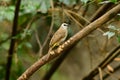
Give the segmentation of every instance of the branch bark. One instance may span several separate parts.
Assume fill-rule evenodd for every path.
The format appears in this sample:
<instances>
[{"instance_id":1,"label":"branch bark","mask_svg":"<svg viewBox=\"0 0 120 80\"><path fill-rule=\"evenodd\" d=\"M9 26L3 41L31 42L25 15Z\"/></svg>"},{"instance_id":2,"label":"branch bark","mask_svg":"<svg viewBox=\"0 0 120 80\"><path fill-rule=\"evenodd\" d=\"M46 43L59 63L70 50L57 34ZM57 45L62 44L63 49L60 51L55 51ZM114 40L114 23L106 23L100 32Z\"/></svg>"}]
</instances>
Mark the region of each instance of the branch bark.
<instances>
[{"instance_id":1,"label":"branch bark","mask_svg":"<svg viewBox=\"0 0 120 80\"><path fill-rule=\"evenodd\" d=\"M9 80L11 67L12 63L12 57L14 52L14 48L16 40L12 38L11 40L10 47L8 55L6 69L6 73L5 80ZM14 15L15 13L14 17L12 31L12 37L14 37L16 35L17 31L18 17L20 4L21 2L21 0L17 0L15 11Z\"/></svg>"},{"instance_id":2,"label":"branch bark","mask_svg":"<svg viewBox=\"0 0 120 80\"><path fill-rule=\"evenodd\" d=\"M67 56L68 55L70 50L67 50L67 51L61 54L58 59L54 62L49 70L42 79L43 80L50 80L50 79L55 72L60 66L61 64Z\"/></svg>"},{"instance_id":3,"label":"branch bark","mask_svg":"<svg viewBox=\"0 0 120 80\"><path fill-rule=\"evenodd\" d=\"M26 80L36 71L42 66L51 60L52 60L67 50L72 47L83 38L96 29L105 23L109 20L113 18L119 11L120 13L120 4L118 4L118 5L109 11L98 19L93 22L87 26L77 33L72 37L64 43L57 48L56 50L52 51L51 51L47 54L37 61L24 72L17 80Z\"/></svg>"}]
</instances>

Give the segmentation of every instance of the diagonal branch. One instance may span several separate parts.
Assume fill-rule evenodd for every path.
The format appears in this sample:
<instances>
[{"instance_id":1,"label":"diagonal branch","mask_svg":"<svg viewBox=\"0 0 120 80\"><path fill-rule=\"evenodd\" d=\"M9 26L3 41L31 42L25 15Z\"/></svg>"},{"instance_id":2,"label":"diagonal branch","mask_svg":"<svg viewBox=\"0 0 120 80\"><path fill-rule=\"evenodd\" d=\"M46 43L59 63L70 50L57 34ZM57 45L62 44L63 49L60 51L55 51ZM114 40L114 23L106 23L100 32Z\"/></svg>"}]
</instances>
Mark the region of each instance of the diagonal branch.
<instances>
[{"instance_id":1,"label":"diagonal branch","mask_svg":"<svg viewBox=\"0 0 120 80\"><path fill-rule=\"evenodd\" d=\"M106 3L108 4L103 4L96 12L91 18L90 21L91 22L95 20L105 13L113 4L114 3Z\"/></svg>"},{"instance_id":2,"label":"diagonal branch","mask_svg":"<svg viewBox=\"0 0 120 80\"><path fill-rule=\"evenodd\" d=\"M17 80L26 80L36 71L41 67L48 62L52 60L67 50L70 50L68 49L72 47L83 38L93 31L95 30L102 25L111 19L119 12L120 12L120 4L119 4L105 14L98 19L93 22L87 26L77 33L72 37L64 43L57 48L56 50L52 51L51 51L47 54L37 61L24 72Z\"/></svg>"},{"instance_id":3,"label":"diagonal branch","mask_svg":"<svg viewBox=\"0 0 120 80\"><path fill-rule=\"evenodd\" d=\"M99 73L98 68L101 67L99 68L103 69L112 61L114 61L112 60L120 54L120 45L119 45L109 53L109 55L100 63L102 64L100 64L92 71L85 77L84 76L83 80L92 80L94 76L98 74Z\"/></svg>"},{"instance_id":4,"label":"diagonal branch","mask_svg":"<svg viewBox=\"0 0 120 80\"><path fill-rule=\"evenodd\" d=\"M118 66L114 68L114 73L118 71L119 71L120 67L120 65L118 65ZM110 78L110 74L108 72L107 74L103 76L103 78L104 80L108 78L109 76ZM118 80L119 80L119 79L118 78Z\"/></svg>"},{"instance_id":5,"label":"diagonal branch","mask_svg":"<svg viewBox=\"0 0 120 80\"><path fill-rule=\"evenodd\" d=\"M49 70L42 79L43 80L50 80L50 79L55 72L58 68L59 66L60 68L61 63L62 63L69 53L70 50L67 50L67 51L60 55L58 59L53 63Z\"/></svg>"},{"instance_id":6,"label":"diagonal branch","mask_svg":"<svg viewBox=\"0 0 120 80\"><path fill-rule=\"evenodd\" d=\"M12 57L14 52L14 48L16 40L12 38L10 45L9 54L8 55L6 69L6 73L5 80L9 80L11 67L12 63ZM19 11L21 0L17 0L15 11L14 15L15 13L14 17L12 31L12 37L14 37L15 36L17 32L18 18Z\"/></svg>"},{"instance_id":7,"label":"diagonal branch","mask_svg":"<svg viewBox=\"0 0 120 80\"><path fill-rule=\"evenodd\" d=\"M62 55L60 55L60 57L52 65L51 68L49 70L44 76L42 80L50 80L51 77L52 77L52 75L55 73L56 70L57 70L65 58L67 57L67 55L68 55L70 50L66 51L65 53L62 54ZM86 21L86 24L90 24L90 22L93 22L93 21L103 15L103 13L105 13L105 11L108 12L105 10L110 7L111 5L110 5L112 3L104 4L95 12L95 16L93 15L92 18L90 20L92 20L89 22L85 19L81 17L79 17L81 19L81 18L84 19ZM74 15L79 16L77 13L75 13L69 10L66 10L67 12L70 12L67 14L71 13L74 14ZM84 13L86 13L86 11L82 14L85 15ZM100 14L102 12L102 14ZM73 15L70 16L72 18L71 16ZM87 6L86 6L87 7ZM76 19L76 18L75 18ZM74 20L74 19L73 20ZM77 21L77 20L76 20ZM78 24L79 25L79 24ZM71 48L72 49L72 48Z\"/></svg>"}]
</instances>

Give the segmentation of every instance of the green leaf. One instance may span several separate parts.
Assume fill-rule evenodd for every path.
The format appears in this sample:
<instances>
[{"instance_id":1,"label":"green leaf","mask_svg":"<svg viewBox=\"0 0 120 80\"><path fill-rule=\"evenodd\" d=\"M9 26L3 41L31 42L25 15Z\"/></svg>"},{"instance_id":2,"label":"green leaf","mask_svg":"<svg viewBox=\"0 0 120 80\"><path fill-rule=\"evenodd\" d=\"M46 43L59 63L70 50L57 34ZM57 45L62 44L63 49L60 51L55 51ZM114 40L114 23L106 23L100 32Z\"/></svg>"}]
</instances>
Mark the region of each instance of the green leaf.
<instances>
[{"instance_id":1,"label":"green leaf","mask_svg":"<svg viewBox=\"0 0 120 80\"><path fill-rule=\"evenodd\" d=\"M40 3L40 8L39 8L42 13L47 13L47 12L50 7L50 0L42 0Z\"/></svg>"},{"instance_id":2,"label":"green leaf","mask_svg":"<svg viewBox=\"0 0 120 80\"><path fill-rule=\"evenodd\" d=\"M120 13L116 14L119 16L120 16Z\"/></svg>"},{"instance_id":3,"label":"green leaf","mask_svg":"<svg viewBox=\"0 0 120 80\"><path fill-rule=\"evenodd\" d=\"M67 5L72 5L76 4L76 0L58 0L61 2Z\"/></svg>"},{"instance_id":4,"label":"green leaf","mask_svg":"<svg viewBox=\"0 0 120 80\"><path fill-rule=\"evenodd\" d=\"M20 36L21 40L25 39L27 36L31 36L32 34L32 30L28 30L24 29L24 32L20 34Z\"/></svg>"},{"instance_id":5,"label":"green leaf","mask_svg":"<svg viewBox=\"0 0 120 80\"><path fill-rule=\"evenodd\" d=\"M2 40L6 40L4 39L8 38L9 35L6 33L4 33L0 35L0 39Z\"/></svg>"},{"instance_id":6,"label":"green leaf","mask_svg":"<svg viewBox=\"0 0 120 80\"><path fill-rule=\"evenodd\" d=\"M27 0L22 0L22 2L20 8L20 15L29 14L27 13L35 14L37 11L37 9L39 5L39 1L35 1Z\"/></svg>"},{"instance_id":7,"label":"green leaf","mask_svg":"<svg viewBox=\"0 0 120 80\"><path fill-rule=\"evenodd\" d=\"M25 46L29 48L32 48L32 46L30 42L25 42Z\"/></svg>"},{"instance_id":8,"label":"green leaf","mask_svg":"<svg viewBox=\"0 0 120 80\"><path fill-rule=\"evenodd\" d=\"M10 20L8 21L12 21L14 16L14 8L15 10L14 6L7 6L9 7L0 6L0 21L1 21L5 19Z\"/></svg>"},{"instance_id":9,"label":"green leaf","mask_svg":"<svg viewBox=\"0 0 120 80\"><path fill-rule=\"evenodd\" d=\"M117 3L117 0L108 0L113 3Z\"/></svg>"},{"instance_id":10,"label":"green leaf","mask_svg":"<svg viewBox=\"0 0 120 80\"><path fill-rule=\"evenodd\" d=\"M115 26L111 25L109 25L108 28L112 30L117 30L117 28Z\"/></svg>"},{"instance_id":11,"label":"green leaf","mask_svg":"<svg viewBox=\"0 0 120 80\"><path fill-rule=\"evenodd\" d=\"M110 3L111 2L116 4L118 1L116 0L105 0L107 1L103 1L98 4L103 4Z\"/></svg>"},{"instance_id":12,"label":"green leaf","mask_svg":"<svg viewBox=\"0 0 120 80\"><path fill-rule=\"evenodd\" d=\"M120 35L118 35L117 37L119 44L120 42Z\"/></svg>"},{"instance_id":13,"label":"green leaf","mask_svg":"<svg viewBox=\"0 0 120 80\"><path fill-rule=\"evenodd\" d=\"M22 43L21 42L18 46L18 51L20 48L21 50L24 44Z\"/></svg>"},{"instance_id":14,"label":"green leaf","mask_svg":"<svg viewBox=\"0 0 120 80\"><path fill-rule=\"evenodd\" d=\"M99 4L106 4L111 2L109 1L103 1L99 2Z\"/></svg>"},{"instance_id":15,"label":"green leaf","mask_svg":"<svg viewBox=\"0 0 120 80\"><path fill-rule=\"evenodd\" d=\"M10 49L9 48L9 42L5 42L7 43L2 44L2 48L4 48L6 50Z\"/></svg>"},{"instance_id":16,"label":"green leaf","mask_svg":"<svg viewBox=\"0 0 120 80\"><path fill-rule=\"evenodd\" d=\"M6 50L10 49L9 48L9 41L6 42L1 45L2 49L3 48ZM0 39L2 40L6 40L7 39L9 35L5 33L4 33L0 35Z\"/></svg>"},{"instance_id":17,"label":"green leaf","mask_svg":"<svg viewBox=\"0 0 120 80\"><path fill-rule=\"evenodd\" d=\"M21 42L18 46L18 49L23 49L24 45L25 46L28 48L32 48L32 46L30 42L24 41L25 42Z\"/></svg>"},{"instance_id":18,"label":"green leaf","mask_svg":"<svg viewBox=\"0 0 120 80\"><path fill-rule=\"evenodd\" d=\"M81 0L81 3L82 1L85 5L89 0Z\"/></svg>"},{"instance_id":19,"label":"green leaf","mask_svg":"<svg viewBox=\"0 0 120 80\"><path fill-rule=\"evenodd\" d=\"M108 36L108 40L109 39L115 35L115 32L108 31L104 33L103 36Z\"/></svg>"}]
</instances>

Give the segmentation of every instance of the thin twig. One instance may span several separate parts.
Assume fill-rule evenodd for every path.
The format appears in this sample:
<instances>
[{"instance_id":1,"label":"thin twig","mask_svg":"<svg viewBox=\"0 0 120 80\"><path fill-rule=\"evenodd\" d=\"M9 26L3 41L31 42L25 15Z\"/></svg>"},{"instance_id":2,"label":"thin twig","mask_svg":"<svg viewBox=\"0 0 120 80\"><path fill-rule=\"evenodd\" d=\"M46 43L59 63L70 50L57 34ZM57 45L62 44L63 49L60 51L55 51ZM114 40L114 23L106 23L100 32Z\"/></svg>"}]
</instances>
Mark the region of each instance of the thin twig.
<instances>
[{"instance_id":1,"label":"thin twig","mask_svg":"<svg viewBox=\"0 0 120 80\"><path fill-rule=\"evenodd\" d=\"M89 21L85 18L77 13L74 12L70 10L65 10L68 12L79 17L79 19L81 19L85 21L86 23L90 23L90 21Z\"/></svg>"},{"instance_id":2,"label":"thin twig","mask_svg":"<svg viewBox=\"0 0 120 80\"><path fill-rule=\"evenodd\" d=\"M103 77L102 70L100 67L98 68L99 72L100 80L103 80L102 75Z\"/></svg>"},{"instance_id":3,"label":"thin twig","mask_svg":"<svg viewBox=\"0 0 120 80\"><path fill-rule=\"evenodd\" d=\"M85 7L85 8L83 12L82 13L83 18L86 14L88 10L89 6L89 4L83 7Z\"/></svg>"},{"instance_id":4,"label":"thin twig","mask_svg":"<svg viewBox=\"0 0 120 80\"><path fill-rule=\"evenodd\" d=\"M39 39L38 33L36 29L35 30L35 34L36 40L38 44L40 49L41 49L42 45Z\"/></svg>"},{"instance_id":5,"label":"thin twig","mask_svg":"<svg viewBox=\"0 0 120 80\"><path fill-rule=\"evenodd\" d=\"M53 27L54 23L54 11L52 11L52 16L51 25L48 33L46 38L45 39L45 40L40 50L39 51L39 55L42 55L40 54L44 55L42 54L43 52L42 53L43 49L47 43L49 39L52 32ZM52 10L54 10L54 7L53 0L50 0Z\"/></svg>"},{"instance_id":6,"label":"thin twig","mask_svg":"<svg viewBox=\"0 0 120 80\"><path fill-rule=\"evenodd\" d=\"M86 45L89 52L90 59L90 63L91 63L90 67L92 70L93 64L92 66L93 61L92 52L89 42L89 38L87 36L86 39Z\"/></svg>"},{"instance_id":7,"label":"thin twig","mask_svg":"<svg viewBox=\"0 0 120 80\"><path fill-rule=\"evenodd\" d=\"M82 29L84 26L72 16L66 11L63 12L67 13L65 14L74 20L72 21L75 21Z\"/></svg>"},{"instance_id":8,"label":"thin twig","mask_svg":"<svg viewBox=\"0 0 120 80\"><path fill-rule=\"evenodd\" d=\"M1 45L12 38L10 35L9 37L4 40L1 41L0 44Z\"/></svg>"},{"instance_id":9,"label":"thin twig","mask_svg":"<svg viewBox=\"0 0 120 80\"><path fill-rule=\"evenodd\" d=\"M42 53L43 47L42 49L42 45L39 38L37 30L35 28L35 34L36 40L39 46L39 50L40 52L39 53ZM40 54L39 55L39 57L42 57L44 55Z\"/></svg>"}]
</instances>

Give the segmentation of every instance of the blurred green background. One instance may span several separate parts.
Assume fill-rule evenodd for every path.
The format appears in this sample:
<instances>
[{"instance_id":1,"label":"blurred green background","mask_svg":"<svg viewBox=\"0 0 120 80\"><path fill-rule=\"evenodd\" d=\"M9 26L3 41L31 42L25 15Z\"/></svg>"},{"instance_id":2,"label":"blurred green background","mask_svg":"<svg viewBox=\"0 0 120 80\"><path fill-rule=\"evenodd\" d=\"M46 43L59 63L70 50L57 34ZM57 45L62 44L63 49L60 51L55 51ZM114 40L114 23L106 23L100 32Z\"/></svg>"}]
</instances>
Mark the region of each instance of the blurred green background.
<instances>
[{"instance_id":1,"label":"blurred green background","mask_svg":"<svg viewBox=\"0 0 120 80\"><path fill-rule=\"evenodd\" d=\"M63 22L65 22L69 21L70 23L69 34L68 38L72 36L76 33L83 28L77 23L80 22L82 24L86 23L85 20L75 20L69 15L65 11L69 10L74 12L74 15L78 14L76 15L82 16L88 20L88 22L90 18L97 9L101 6L101 2L106 3L102 0L20 0L22 1L20 7L17 32L16 37L11 37L13 22L16 0L0 0L0 80L4 80L5 79L5 75L7 59L10 42L11 39L14 38L16 39L16 42L12 61L12 65L11 69L10 80L15 80L29 67L36 61L41 58L41 57L47 53L50 39L54 33L59 27ZM112 20L107 24L103 25L104 29L98 29L94 31L86 37L83 39L71 50L70 51L68 56L64 61L59 68L52 77L51 80L79 80L86 75L89 71L93 69L98 65L100 61L104 59L108 52L114 47L119 44L120 37L115 35L113 31L113 33L108 32L106 35L110 37L108 38L102 35L106 32L106 28L107 27L113 24L116 30L120 24L119 19L119 15L116 20L116 18ZM49 63L45 65L30 77L30 80L41 80L44 75L46 74L50 67L52 63L53 62L49 62ZM44 45L52 23L53 23L52 29L49 37L45 45ZM113 3L117 3L117 0L107 0ZM85 16L83 16L83 14L84 10L85 12L87 5L88 7ZM113 78L112 78L108 78L108 80L118 80ZM116 65L116 63L114 63L110 65ZM53 9L52 5L54 5Z\"/></svg>"}]
</instances>

